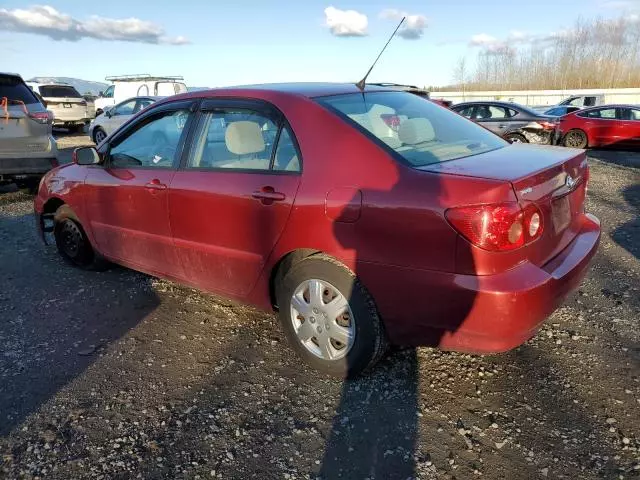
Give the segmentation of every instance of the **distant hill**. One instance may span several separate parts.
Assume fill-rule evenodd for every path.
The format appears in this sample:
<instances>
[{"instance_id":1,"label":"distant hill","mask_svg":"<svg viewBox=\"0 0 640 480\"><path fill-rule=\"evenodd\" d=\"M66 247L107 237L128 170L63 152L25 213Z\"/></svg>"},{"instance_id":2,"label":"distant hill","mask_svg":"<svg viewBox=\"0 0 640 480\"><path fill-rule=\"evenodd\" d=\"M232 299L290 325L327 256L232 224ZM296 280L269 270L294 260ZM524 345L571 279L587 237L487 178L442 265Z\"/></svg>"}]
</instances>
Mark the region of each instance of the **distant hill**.
<instances>
[{"instance_id":1,"label":"distant hill","mask_svg":"<svg viewBox=\"0 0 640 480\"><path fill-rule=\"evenodd\" d=\"M71 85L76 88L80 94L90 93L96 96L100 91L104 91L109 85L108 83L89 81L68 77L33 77L27 81L42 83L66 83Z\"/></svg>"}]
</instances>

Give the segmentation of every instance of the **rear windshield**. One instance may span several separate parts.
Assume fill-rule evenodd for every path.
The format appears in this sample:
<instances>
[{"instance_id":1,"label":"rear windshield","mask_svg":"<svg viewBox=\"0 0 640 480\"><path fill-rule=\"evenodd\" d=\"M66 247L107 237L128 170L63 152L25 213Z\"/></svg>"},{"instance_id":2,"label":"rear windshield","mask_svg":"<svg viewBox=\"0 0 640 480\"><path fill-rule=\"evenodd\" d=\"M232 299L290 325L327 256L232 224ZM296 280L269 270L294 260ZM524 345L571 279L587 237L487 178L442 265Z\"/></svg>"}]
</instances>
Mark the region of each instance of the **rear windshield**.
<instances>
[{"instance_id":1,"label":"rear windshield","mask_svg":"<svg viewBox=\"0 0 640 480\"><path fill-rule=\"evenodd\" d=\"M509 144L495 134L449 110L436 105L432 102L411 93L401 92L373 92L362 94L350 94L316 98L318 102L326 106L392 150L412 166L418 167L483 153L501 148Z\"/></svg>"},{"instance_id":2,"label":"rear windshield","mask_svg":"<svg viewBox=\"0 0 640 480\"><path fill-rule=\"evenodd\" d=\"M40 102L29 88L20 78L13 76L8 76L0 75L0 102L6 97L9 104L18 103L28 105L39 105Z\"/></svg>"},{"instance_id":3,"label":"rear windshield","mask_svg":"<svg viewBox=\"0 0 640 480\"><path fill-rule=\"evenodd\" d=\"M70 86L39 86L41 96L46 98L49 97L56 97L83 98L80 94L74 87Z\"/></svg>"}]
</instances>

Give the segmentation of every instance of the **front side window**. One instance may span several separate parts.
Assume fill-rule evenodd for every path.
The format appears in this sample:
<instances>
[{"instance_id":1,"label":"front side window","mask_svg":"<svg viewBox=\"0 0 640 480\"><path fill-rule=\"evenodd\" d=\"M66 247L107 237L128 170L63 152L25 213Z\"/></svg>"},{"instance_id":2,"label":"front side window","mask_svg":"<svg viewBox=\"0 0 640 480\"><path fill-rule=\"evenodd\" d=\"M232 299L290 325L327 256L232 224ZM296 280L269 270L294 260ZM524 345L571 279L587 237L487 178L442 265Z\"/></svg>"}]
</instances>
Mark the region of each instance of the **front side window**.
<instances>
[{"instance_id":1,"label":"front side window","mask_svg":"<svg viewBox=\"0 0 640 480\"><path fill-rule=\"evenodd\" d=\"M83 98L80 94L74 87L70 86L58 85L52 86L40 86L40 93L42 97L49 98Z\"/></svg>"},{"instance_id":2,"label":"front side window","mask_svg":"<svg viewBox=\"0 0 640 480\"><path fill-rule=\"evenodd\" d=\"M187 164L188 168L249 170L299 171L299 160L291 133L267 115L253 110L228 108L203 113L200 120L192 149Z\"/></svg>"},{"instance_id":3,"label":"front side window","mask_svg":"<svg viewBox=\"0 0 640 480\"><path fill-rule=\"evenodd\" d=\"M461 109L456 109L457 112L461 115L467 118L470 118L472 114L474 106L467 106Z\"/></svg>"},{"instance_id":4,"label":"front side window","mask_svg":"<svg viewBox=\"0 0 640 480\"><path fill-rule=\"evenodd\" d=\"M135 106L136 102L137 101L133 100L118 105L118 106L114 108L114 115L130 115L133 113Z\"/></svg>"},{"instance_id":5,"label":"front side window","mask_svg":"<svg viewBox=\"0 0 640 480\"><path fill-rule=\"evenodd\" d=\"M172 168L177 164L178 148L190 114L188 110L162 112L146 120L131 132L120 142L111 146L109 154L109 164L113 168L158 167Z\"/></svg>"},{"instance_id":6,"label":"front side window","mask_svg":"<svg viewBox=\"0 0 640 480\"><path fill-rule=\"evenodd\" d=\"M103 94L103 97L106 98L113 98L114 92L114 86L112 85L108 87Z\"/></svg>"},{"instance_id":7,"label":"front side window","mask_svg":"<svg viewBox=\"0 0 640 480\"><path fill-rule=\"evenodd\" d=\"M446 109L441 108L431 102L404 92L373 92L362 94L349 94L315 98L318 102L349 121L356 128L362 129L379 142L385 145L412 166L423 166L483 153L505 147L508 143L486 129Z\"/></svg>"}]
</instances>

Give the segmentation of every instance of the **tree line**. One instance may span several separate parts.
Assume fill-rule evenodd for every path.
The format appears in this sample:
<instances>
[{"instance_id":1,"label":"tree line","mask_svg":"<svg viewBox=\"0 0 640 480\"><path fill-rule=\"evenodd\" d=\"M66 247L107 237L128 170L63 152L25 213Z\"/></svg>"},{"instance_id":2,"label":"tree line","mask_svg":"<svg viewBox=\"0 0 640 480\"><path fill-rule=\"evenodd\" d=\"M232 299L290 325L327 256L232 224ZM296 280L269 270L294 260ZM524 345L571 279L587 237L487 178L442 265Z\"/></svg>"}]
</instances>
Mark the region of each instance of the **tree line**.
<instances>
[{"instance_id":1,"label":"tree line","mask_svg":"<svg viewBox=\"0 0 640 480\"><path fill-rule=\"evenodd\" d=\"M588 21L578 20L573 28L543 37L530 37L524 43L521 38L487 45L478 53L474 68L470 68L466 58L461 58L454 69L453 76L454 85L438 88L442 90L488 90L571 89L640 87L640 20L636 15L614 20L599 19Z\"/></svg>"}]
</instances>

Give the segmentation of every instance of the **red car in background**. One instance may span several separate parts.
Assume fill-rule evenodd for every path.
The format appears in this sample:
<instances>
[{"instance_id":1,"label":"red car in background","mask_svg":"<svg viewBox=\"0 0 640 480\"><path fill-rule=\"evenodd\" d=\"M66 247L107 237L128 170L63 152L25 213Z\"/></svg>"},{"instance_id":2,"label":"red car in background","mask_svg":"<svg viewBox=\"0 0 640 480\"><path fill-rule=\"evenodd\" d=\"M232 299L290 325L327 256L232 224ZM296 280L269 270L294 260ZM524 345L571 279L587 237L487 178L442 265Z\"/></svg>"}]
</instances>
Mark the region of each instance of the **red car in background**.
<instances>
[{"instance_id":1,"label":"red car in background","mask_svg":"<svg viewBox=\"0 0 640 480\"><path fill-rule=\"evenodd\" d=\"M562 117L559 126L558 137L562 144L568 147L579 148L615 146L634 148L640 147L640 108L632 105L607 105L583 109Z\"/></svg>"},{"instance_id":2,"label":"red car in background","mask_svg":"<svg viewBox=\"0 0 640 480\"><path fill-rule=\"evenodd\" d=\"M77 267L95 270L110 261L278 312L283 329L296 353L315 368L331 374L352 376L372 366L381 357L388 342L406 345L434 345L446 349L480 353L507 351L527 341L581 280L600 240L600 222L583 210L589 170L584 151L526 145L513 145L459 115L411 93L371 85L362 92L352 84L285 84L221 89L178 95L158 102L138 114L96 147L77 148L71 164L57 168L44 177L34 204L41 233L52 232L61 256Z\"/></svg>"}]
</instances>

